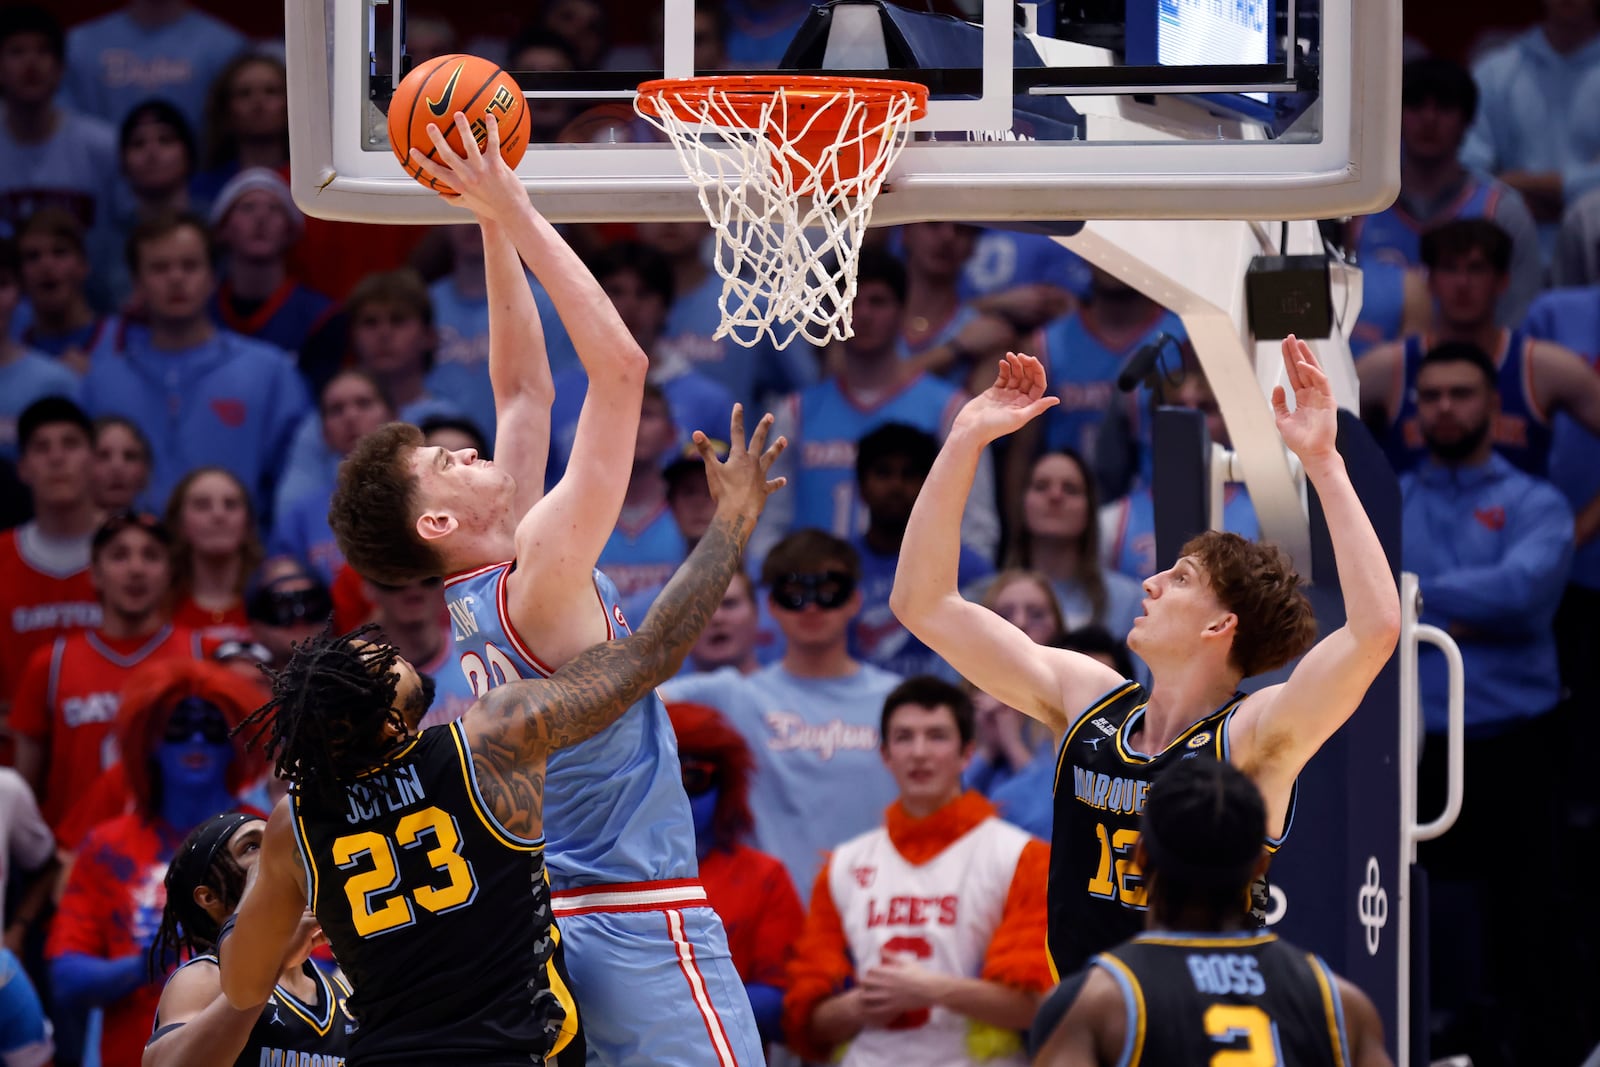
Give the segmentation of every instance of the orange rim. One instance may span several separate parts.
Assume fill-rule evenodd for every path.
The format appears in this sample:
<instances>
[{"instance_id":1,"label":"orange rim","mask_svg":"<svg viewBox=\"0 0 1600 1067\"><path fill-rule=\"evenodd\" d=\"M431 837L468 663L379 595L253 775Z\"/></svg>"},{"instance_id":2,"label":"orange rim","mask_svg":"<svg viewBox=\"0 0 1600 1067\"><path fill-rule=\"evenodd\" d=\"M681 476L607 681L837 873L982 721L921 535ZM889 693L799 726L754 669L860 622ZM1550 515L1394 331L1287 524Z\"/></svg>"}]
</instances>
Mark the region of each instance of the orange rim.
<instances>
[{"instance_id":1,"label":"orange rim","mask_svg":"<svg viewBox=\"0 0 1600 1067\"><path fill-rule=\"evenodd\" d=\"M659 106L677 96L685 100L705 99L713 92L718 92L740 119L758 119L762 108L781 92L802 112L831 101L843 92L853 92L857 100L876 113L886 113L892 100L908 96L913 99L909 121L924 117L929 92L928 87L919 83L895 80L821 75L727 75L654 80L641 83L638 89L638 106L642 112L660 117Z\"/></svg>"}]
</instances>

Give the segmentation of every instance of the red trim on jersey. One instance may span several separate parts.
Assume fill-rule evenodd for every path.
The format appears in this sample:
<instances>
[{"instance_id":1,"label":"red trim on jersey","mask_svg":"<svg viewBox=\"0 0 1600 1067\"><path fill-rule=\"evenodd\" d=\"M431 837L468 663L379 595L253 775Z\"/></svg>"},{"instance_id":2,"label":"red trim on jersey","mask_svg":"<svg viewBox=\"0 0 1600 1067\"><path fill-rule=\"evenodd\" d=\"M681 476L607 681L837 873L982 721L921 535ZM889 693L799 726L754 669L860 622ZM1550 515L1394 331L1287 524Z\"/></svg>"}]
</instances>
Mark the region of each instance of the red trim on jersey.
<instances>
[{"instance_id":1,"label":"red trim on jersey","mask_svg":"<svg viewBox=\"0 0 1600 1067\"><path fill-rule=\"evenodd\" d=\"M731 1048L726 1031L711 1000L695 956L693 945L685 934L681 911L672 910L666 913L668 929L678 957L680 967L690 987L691 993L717 1057L717 1067L737 1067L737 1060Z\"/></svg>"},{"instance_id":2,"label":"red trim on jersey","mask_svg":"<svg viewBox=\"0 0 1600 1067\"><path fill-rule=\"evenodd\" d=\"M551 891L552 911L558 918L577 914L665 911L690 907L709 907L709 898L699 879L683 879L597 885L572 889Z\"/></svg>"},{"instance_id":3,"label":"red trim on jersey","mask_svg":"<svg viewBox=\"0 0 1600 1067\"><path fill-rule=\"evenodd\" d=\"M547 676L554 673L555 668L548 666L529 649L518 633L511 619L507 596L507 583L511 570L511 564L504 564L505 570L496 581L496 604L497 612L502 629L516 652L527 662L543 674Z\"/></svg>"},{"instance_id":4,"label":"red trim on jersey","mask_svg":"<svg viewBox=\"0 0 1600 1067\"><path fill-rule=\"evenodd\" d=\"M482 566L470 571L459 572L446 578L444 583L447 587L455 584L481 575L496 568L509 566L511 561L503 561Z\"/></svg>"}]
</instances>

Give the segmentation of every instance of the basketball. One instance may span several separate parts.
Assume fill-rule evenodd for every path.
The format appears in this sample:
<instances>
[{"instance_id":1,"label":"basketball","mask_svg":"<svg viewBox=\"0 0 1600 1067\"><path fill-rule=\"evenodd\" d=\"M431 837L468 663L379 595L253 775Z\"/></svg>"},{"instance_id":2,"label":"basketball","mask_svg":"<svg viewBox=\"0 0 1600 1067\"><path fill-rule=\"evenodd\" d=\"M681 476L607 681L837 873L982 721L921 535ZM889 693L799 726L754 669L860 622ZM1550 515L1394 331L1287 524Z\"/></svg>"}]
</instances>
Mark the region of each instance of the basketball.
<instances>
[{"instance_id":1,"label":"basketball","mask_svg":"<svg viewBox=\"0 0 1600 1067\"><path fill-rule=\"evenodd\" d=\"M473 55L453 54L432 58L413 69L396 88L388 112L388 129L391 146L408 174L428 188L447 194L454 191L432 177L409 160L409 150L414 146L432 160L439 155L428 133L428 126L437 124L453 151L463 152L461 135L452 118L457 111L464 113L481 151L487 144L486 117L493 114L499 123L501 157L514 169L527 149L530 120L525 100L516 81L494 63Z\"/></svg>"}]
</instances>

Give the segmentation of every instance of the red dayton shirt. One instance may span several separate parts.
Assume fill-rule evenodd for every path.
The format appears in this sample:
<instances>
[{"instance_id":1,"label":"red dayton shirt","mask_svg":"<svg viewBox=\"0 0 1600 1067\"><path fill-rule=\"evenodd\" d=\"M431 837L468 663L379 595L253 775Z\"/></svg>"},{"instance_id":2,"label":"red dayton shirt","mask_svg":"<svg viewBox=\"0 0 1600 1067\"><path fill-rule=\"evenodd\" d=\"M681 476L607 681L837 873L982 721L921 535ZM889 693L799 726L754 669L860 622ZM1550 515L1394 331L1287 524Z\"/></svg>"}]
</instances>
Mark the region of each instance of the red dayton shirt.
<instances>
[{"instance_id":1,"label":"red dayton shirt","mask_svg":"<svg viewBox=\"0 0 1600 1067\"><path fill-rule=\"evenodd\" d=\"M88 539L62 546L46 541L31 523L0 534L0 705L10 700L33 651L49 644L58 635L100 625L101 612L88 569Z\"/></svg>"}]
</instances>

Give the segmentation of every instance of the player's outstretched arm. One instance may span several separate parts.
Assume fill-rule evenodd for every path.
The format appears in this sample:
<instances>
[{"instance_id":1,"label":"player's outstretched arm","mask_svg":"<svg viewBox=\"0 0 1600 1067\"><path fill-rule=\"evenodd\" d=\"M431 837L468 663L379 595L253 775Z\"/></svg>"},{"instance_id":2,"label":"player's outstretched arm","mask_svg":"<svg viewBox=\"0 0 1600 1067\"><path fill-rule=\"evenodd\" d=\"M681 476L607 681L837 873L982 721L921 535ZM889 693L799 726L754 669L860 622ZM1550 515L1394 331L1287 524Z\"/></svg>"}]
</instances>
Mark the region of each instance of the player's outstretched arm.
<instances>
[{"instance_id":1,"label":"player's outstretched arm","mask_svg":"<svg viewBox=\"0 0 1600 1067\"><path fill-rule=\"evenodd\" d=\"M226 923L217 951L221 968L221 986L228 1003L237 1010L258 1010L267 1002L288 955L305 947L295 945L296 935L309 933L301 926L307 907L305 875L298 853L287 796L279 801L267 821L256 866L248 875L246 887L228 933Z\"/></svg>"},{"instance_id":2,"label":"player's outstretched arm","mask_svg":"<svg viewBox=\"0 0 1600 1067\"><path fill-rule=\"evenodd\" d=\"M1345 607L1346 623L1309 650L1284 683L1261 690L1246 700L1235 721L1235 762L1252 768L1252 775L1266 790L1272 783L1286 788L1308 760L1354 712L1396 646L1400 627L1399 595L1383 547L1357 495L1335 444L1337 407L1330 384L1310 347L1292 336L1283 342L1283 359L1296 407L1289 409L1285 387L1275 387L1272 400L1280 435L1302 464L1318 496L1331 537Z\"/></svg>"},{"instance_id":3,"label":"player's outstretched arm","mask_svg":"<svg viewBox=\"0 0 1600 1067\"><path fill-rule=\"evenodd\" d=\"M719 463L705 434L696 430L693 441L706 463L708 483L718 505L709 529L655 601L639 630L623 640L602 642L569 661L546 680L515 683L490 690L464 717L479 786L497 818L512 832L534 836L541 819L544 758L552 750L581 742L606 728L649 691L675 674L721 601L767 497L784 483L766 476L786 442L781 438L767 446L772 416L763 417L747 447L741 407L734 406L728 458Z\"/></svg>"},{"instance_id":4,"label":"player's outstretched arm","mask_svg":"<svg viewBox=\"0 0 1600 1067\"><path fill-rule=\"evenodd\" d=\"M539 510L521 517L516 539L518 564L510 592L514 619L536 618L547 608L558 614L576 596L592 596L589 574L618 518L629 475L648 361L590 270L553 227L532 205L522 184L497 152L480 152L465 128L465 116L458 113L454 120L461 131L466 154L457 154L430 128L440 162L429 160L414 148L411 159L420 168L459 192L453 201L498 224L548 293L587 373L589 383L565 477ZM498 435L507 431L505 414L498 419ZM497 454L507 454L507 447L497 439Z\"/></svg>"},{"instance_id":5,"label":"player's outstretched arm","mask_svg":"<svg viewBox=\"0 0 1600 1067\"><path fill-rule=\"evenodd\" d=\"M162 992L157 1012L158 1028L142 1054L141 1067L228 1067L237 1061L261 1012L259 1007L242 1010L234 1008L222 994L218 968L206 962L196 962L173 973Z\"/></svg>"},{"instance_id":6,"label":"player's outstretched arm","mask_svg":"<svg viewBox=\"0 0 1600 1067\"><path fill-rule=\"evenodd\" d=\"M1046 395L1044 369L1034 357L1012 353L1000 362L995 383L960 410L915 503L903 541L889 604L906 628L948 662L962 676L997 699L1041 721L1060 734L1068 728L1076 712L1122 679L1114 670L1084 655L1037 645L1020 630L987 608L963 599L957 586L961 516L983 451L992 441L1015 431L1059 401Z\"/></svg>"},{"instance_id":7,"label":"player's outstretched arm","mask_svg":"<svg viewBox=\"0 0 1600 1067\"><path fill-rule=\"evenodd\" d=\"M1034 1067L1104 1067L1119 1062L1128 1023L1124 999L1114 980L1099 967L1092 967L1072 1005L1055 1030L1039 1049L1033 1060Z\"/></svg>"}]
</instances>

